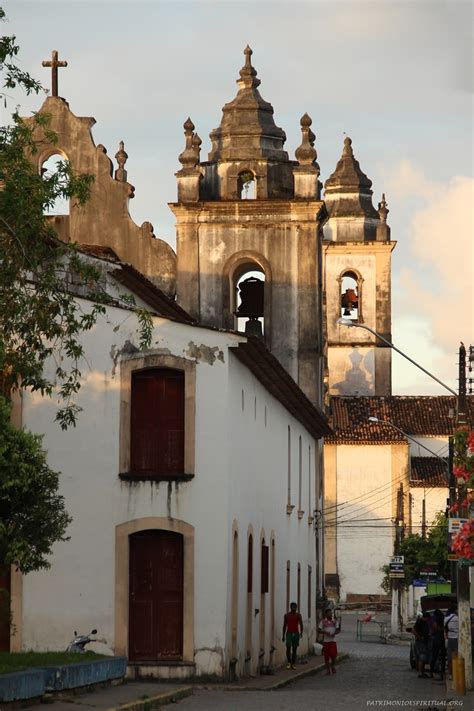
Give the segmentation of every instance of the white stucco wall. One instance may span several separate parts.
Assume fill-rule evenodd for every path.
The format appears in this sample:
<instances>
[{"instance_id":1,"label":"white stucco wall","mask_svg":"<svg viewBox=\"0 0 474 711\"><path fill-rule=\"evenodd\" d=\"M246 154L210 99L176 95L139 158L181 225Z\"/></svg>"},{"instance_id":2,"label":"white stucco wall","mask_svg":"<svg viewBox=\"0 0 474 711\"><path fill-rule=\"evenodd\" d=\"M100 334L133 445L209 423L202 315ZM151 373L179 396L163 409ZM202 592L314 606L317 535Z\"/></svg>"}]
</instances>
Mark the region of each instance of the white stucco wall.
<instances>
[{"instance_id":1,"label":"white stucco wall","mask_svg":"<svg viewBox=\"0 0 474 711\"><path fill-rule=\"evenodd\" d=\"M274 531L276 559L276 630L280 629L285 602L286 559L292 560L292 597L296 596L296 562L302 565L301 591L303 613L307 608L307 565L312 565L315 582L314 536L308 522L308 445L315 442L305 430L227 349L242 340L239 336L186 325L156 318L151 350L189 358L191 344L200 345L203 355L196 364L196 440L194 480L186 482L130 482L119 480L120 351L126 342L138 342L136 320L130 312L108 307L107 314L84 339L87 363L82 366L84 381L77 400L82 409L76 426L63 433L54 421L55 403L25 392L23 399L23 421L26 428L43 433L50 466L61 471L61 490L73 520L68 531L70 541L55 545L51 569L24 576L23 590L22 648L27 649L64 649L75 630L86 631L96 627L112 648L114 639L115 527L125 522L146 517L171 517L195 526L194 641L197 673L220 674L226 665L230 636L232 521L238 523L240 551L238 655L244 651L247 554L247 527L254 526L255 607L260 608L260 532L264 531L267 544ZM286 512L287 469L286 434L288 423L292 430L294 463L292 469L293 500L296 505L298 436L303 437L303 505L305 517L298 521L296 508L290 517ZM270 605L267 593L266 658L269 663ZM258 657L258 618L254 619L255 661ZM282 644L273 658L282 658ZM242 411L242 389L246 400ZM222 350L222 360L215 357Z\"/></svg>"},{"instance_id":2,"label":"white stucco wall","mask_svg":"<svg viewBox=\"0 0 474 711\"><path fill-rule=\"evenodd\" d=\"M409 489L412 496L412 523L413 533L421 533L422 519L422 504L424 498L425 500L426 524L428 528L433 522L437 513L446 510L449 493L448 487L425 487L413 486ZM423 437L416 436L414 441L410 441L410 457L430 457L433 455L417 443L423 445L439 456L447 459L448 453L448 438L439 436Z\"/></svg>"},{"instance_id":3,"label":"white stucco wall","mask_svg":"<svg viewBox=\"0 0 474 711\"><path fill-rule=\"evenodd\" d=\"M305 652L315 639L315 617L314 610L316 579L315 536L308 518L315 507L315 441L300 423L291 416L243 365L231 356L229 385L230 421L230 443L229 520L235 519L239 525L239 552L242 589L246 590L248 533L251 527L254 543L253 566L253 598L252 609L259 609L260 613L252 615L252 637L253 663L257 659L259 648L259 627L262 615L260 589L260 543L263 535L266 545L271 545L271 537L275 542L275 637L271 640L271 572L269 593L265 595L266 647L277 646L272 661L283 661L285 651L280 638L286 603L286 566L289 559L291 568L290 597L292 601L297 601L297 564L301 564L301 610L306 632L301 645ZM291 513L287 514L288 478L288 425L291 433L291 504L295 507ZM242 666L245 656L245 624L239 624L238 649L237 655ZM299 500L299 436L302 440L302 471L301 510L305 512L298 518ZM308 620L308 565L312 566L312 617ZM245 594L239 598L239 620L245 623L247 598ZM311 447L311 472L309 465L309 447ZM270 660L265 654L265 664Z\"/></svg>"},{"instance_id":4,"label":"white stucco wall","mask_svg":"<svg viewBox=\"0 0 474 711\"><path fill-rule=\"evenodd\" d=\"M337 450L337 499L338 503L337 550L337 568L340 578L340 595L343 602L349 593L360 594L384 594L380 585L383 575L380 568L389 562L389 558L393 553L393 534L394 528L391 523L393 494L392 487L392 457L390 445L382 446L368 446L338 445ZM326 537L331 536L331 530L326 530Z\"/></svg>"}]
</instances>

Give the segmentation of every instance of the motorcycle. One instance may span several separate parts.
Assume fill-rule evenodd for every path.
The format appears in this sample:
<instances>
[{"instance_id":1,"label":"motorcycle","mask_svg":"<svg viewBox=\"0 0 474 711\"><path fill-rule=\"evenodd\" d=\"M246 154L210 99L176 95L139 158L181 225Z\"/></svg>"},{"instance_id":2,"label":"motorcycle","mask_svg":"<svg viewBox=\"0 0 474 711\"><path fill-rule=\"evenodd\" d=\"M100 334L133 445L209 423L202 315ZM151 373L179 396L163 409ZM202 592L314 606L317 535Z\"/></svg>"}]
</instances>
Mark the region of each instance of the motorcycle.
<instances>
[{"instance_id":1,"label":"motorcycle","mask_svg":"<svg viewBox=\"0 0 474 711\"><path fill-rule=\"evenodd\" d=\"M97 634L97 630L93 629L89 635L78 635L77 631L74 631L74 638L69 644L65 652L74 653L85 653L86 651L85 646L91 642L97 642L102 640L95 639L91 639L91 635Z\"/></svg>"}]
</instances>

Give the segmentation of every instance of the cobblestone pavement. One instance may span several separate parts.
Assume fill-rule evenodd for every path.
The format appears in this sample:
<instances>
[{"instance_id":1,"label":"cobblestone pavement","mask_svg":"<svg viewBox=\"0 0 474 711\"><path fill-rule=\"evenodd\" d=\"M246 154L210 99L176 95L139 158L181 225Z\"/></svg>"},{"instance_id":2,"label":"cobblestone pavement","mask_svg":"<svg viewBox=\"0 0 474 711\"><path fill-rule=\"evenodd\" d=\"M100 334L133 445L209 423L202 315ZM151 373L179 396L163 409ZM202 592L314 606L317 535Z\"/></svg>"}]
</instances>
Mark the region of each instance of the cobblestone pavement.
<instances>
[{"instance_id":1,"label":"cobblestone pavement","mask_svg":"<svg viewBox=\"0 0 474 711\"><path fill-rule=\"evenodd\" d=\"M447 697L444 683L426 679L419 679L416 672L411 670L408 659L409 653L409 642L397 644L355 640L355 616L345 615L343 619L343 631L338 639L339 650L349 652L350 658L339 664L336 675L328 676L323 672L306 678L277 691L195 691L194 695L179 702L177 706L180 711L317 711L366 711L371 708L428 710L459 709L463 711L470 711L474 708L472 695L454 701L455 705L447 706Z\"/></svg>"}]
</instances>

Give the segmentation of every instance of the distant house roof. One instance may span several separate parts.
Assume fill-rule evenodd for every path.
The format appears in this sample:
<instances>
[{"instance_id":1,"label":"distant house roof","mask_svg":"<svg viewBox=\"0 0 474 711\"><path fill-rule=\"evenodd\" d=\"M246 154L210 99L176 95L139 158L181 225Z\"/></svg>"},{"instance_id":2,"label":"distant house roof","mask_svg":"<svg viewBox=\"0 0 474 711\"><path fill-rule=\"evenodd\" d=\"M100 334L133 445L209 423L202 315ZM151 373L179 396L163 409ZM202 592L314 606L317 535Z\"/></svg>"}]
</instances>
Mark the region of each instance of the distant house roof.
<instances>
[{"instance_id":1,"label":"distant house roof","mask_svg":"<svg viewBox=\"0 0 474 711\"><path fill-rule=\"evenodd\" d=\"M332 397L330 401L331 421L334 434L325 439L330 443L345 443L368 444L396 443L406 441L405 436L388 424L370 422L368 418L372 416L391 423L408 434L415 436L448 436L453 433L454 419L451 415L455 409L455 396L363 396L361 397ZM469 396L467 411L469 421L474 422L474 398Z\"/></svg>"},{"instance_id":2,"label":"distant house roof","mask_svg":"<svg viewBox=\"0 0 474 711\"><path fill-rule=\"evenodd\" d=\"M293 379L278 361L258 338L248 336L246 341L241 342L238 346L229 348L230 352L248 368L258 379L262 384L316 439L333 433L326 417L318 408L316 408L311 402Z\"/></svg>"},{"instance_id":3,"label":"distant house roof","mask_svg":"<svg viewBox=\"0 0 474 711\"><path fill-rule=\"evenodd\" d=\"M410 475L410 487L440 487L447 488L448 484L447 475L447 471L448 459L445 460L445 464L439 458L427 456L428 457L410 457L411 470Z\"/></svg>"}]
</instances>

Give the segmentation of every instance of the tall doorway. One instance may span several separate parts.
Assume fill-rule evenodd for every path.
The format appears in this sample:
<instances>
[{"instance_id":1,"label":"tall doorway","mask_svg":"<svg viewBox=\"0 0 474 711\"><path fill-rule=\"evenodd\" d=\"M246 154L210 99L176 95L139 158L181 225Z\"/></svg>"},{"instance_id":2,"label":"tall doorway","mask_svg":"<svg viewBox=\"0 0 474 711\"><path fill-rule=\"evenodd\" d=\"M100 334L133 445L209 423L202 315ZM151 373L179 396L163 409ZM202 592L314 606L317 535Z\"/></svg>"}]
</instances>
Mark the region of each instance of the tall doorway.
<instances>
[{"instance_id":1,"label":"tall doorway","mask_svg":"<svg viewBox=\"0 0 474 711\"><path fill-rule=\"evenodd\" d=\"M130 535L129 602L129 660L134 661L180 661L183 656L183 536L174 532L158 530L145 530Z\"/></svg>"}]
</instances>

